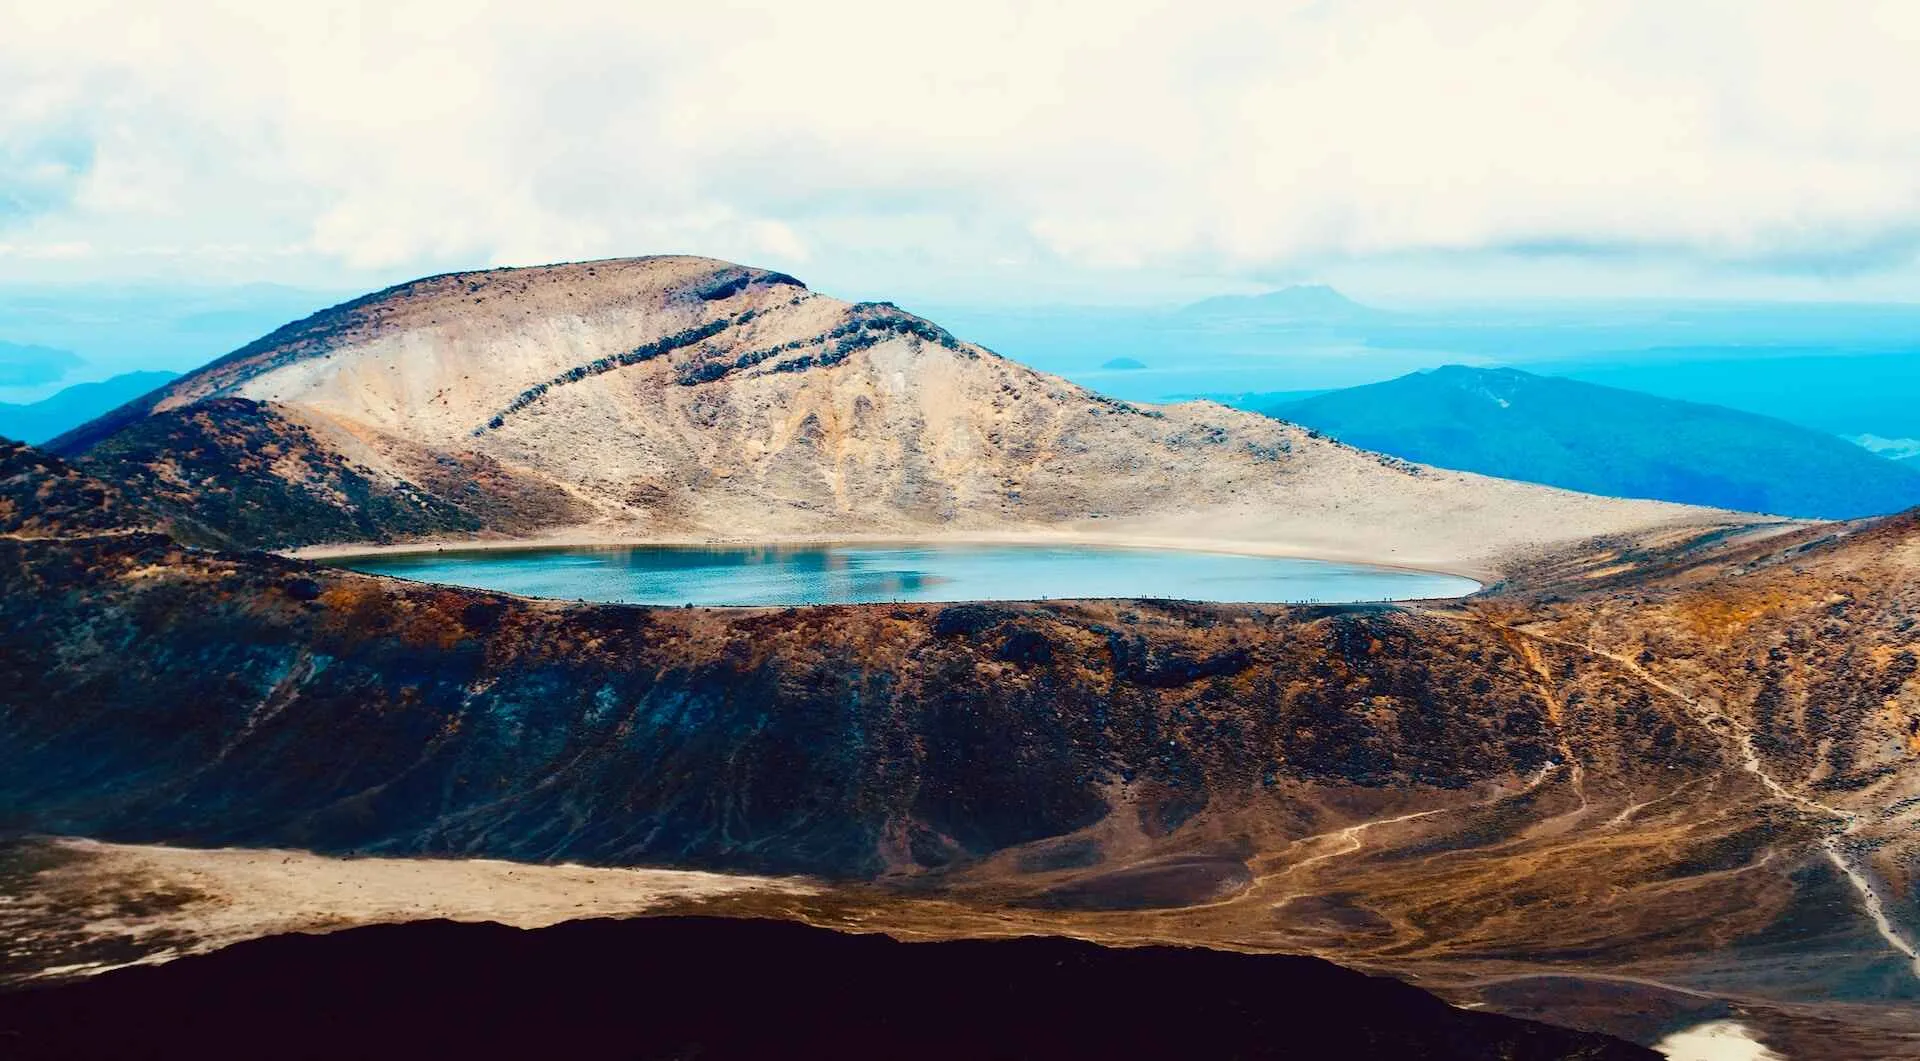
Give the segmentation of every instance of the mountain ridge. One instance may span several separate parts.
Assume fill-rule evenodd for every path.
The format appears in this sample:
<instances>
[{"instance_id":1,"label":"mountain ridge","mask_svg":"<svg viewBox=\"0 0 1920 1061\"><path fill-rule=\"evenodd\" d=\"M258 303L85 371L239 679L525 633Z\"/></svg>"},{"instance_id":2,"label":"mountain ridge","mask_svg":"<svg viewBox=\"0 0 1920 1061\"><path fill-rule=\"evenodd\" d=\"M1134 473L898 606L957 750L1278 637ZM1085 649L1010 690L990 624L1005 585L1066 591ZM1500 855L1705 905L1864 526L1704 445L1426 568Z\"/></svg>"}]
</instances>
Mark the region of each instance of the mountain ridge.
<instances>
[{"instance_id":1,"label":"mountain ridge","mask_svg":"<svg viewBox=\"0 0 1920 1061\"><path fill-rule=\"evenodd\" d=\"M1920 470L1879 457L1836 437L1758 414L1507 368L1480 368L1452 365L1294 401L1251 405L1266 414L1322 431L1356 446L1434 465L1614 496L1641 497L1803 518L1853 518L1894 512L1920 503Z\"/></svg>"},{"instance_id":2,"label":"mountain ridge","mask_svg":"<svg viewBox=\"0 0 1920 1061\"><path fill-rule=\"evenodd\" d=\"M122 373L99 381L74 384L40 401L28 403L0 403L0 435L31 444L39 445L101 416L171 381L178 374L170 371L155 370Z\"/></svg>"}]
</instances>

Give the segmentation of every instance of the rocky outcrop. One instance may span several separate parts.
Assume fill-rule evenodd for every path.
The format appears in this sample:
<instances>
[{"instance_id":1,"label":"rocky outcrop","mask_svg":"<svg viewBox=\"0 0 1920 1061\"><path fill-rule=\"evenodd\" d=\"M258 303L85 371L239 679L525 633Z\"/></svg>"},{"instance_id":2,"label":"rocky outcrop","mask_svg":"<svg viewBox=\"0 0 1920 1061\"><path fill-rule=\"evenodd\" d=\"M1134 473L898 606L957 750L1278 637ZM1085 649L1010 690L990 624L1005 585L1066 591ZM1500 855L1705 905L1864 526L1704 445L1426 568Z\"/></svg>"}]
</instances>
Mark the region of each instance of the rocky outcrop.
<instances>
[{"instance_id":1,"label":"rocky outcrop","mask_svg":"<svg viewBox=\"0 0 1920 1061\"><path fill-rule=\"evenodd\" d=\"M153 512L129 501L124 492L51 455L21 443L0 439L0 534L18 538L74 537L155 529L161 522Z\"/></svg>"},{"instance_id":2,"label":"rocky outcrop","mask_svg":"<svg viewBox=\"0 0 1920 1061\"><path fill-rule=\"evenodd\" d=\"M319 541L383 541L435 535L468 536L483 532L524 533L582 518L590 509L547 480L513 472L491 458L471 453L441 453L392 447L387 464L406 469L404 478L351 460L281 407L244 398L214 398L148 416L111 435L79 458L88 469L113 477L115 488L167 523L185 540L230 547L279 548Z\"/></svg>"}]
</instances>

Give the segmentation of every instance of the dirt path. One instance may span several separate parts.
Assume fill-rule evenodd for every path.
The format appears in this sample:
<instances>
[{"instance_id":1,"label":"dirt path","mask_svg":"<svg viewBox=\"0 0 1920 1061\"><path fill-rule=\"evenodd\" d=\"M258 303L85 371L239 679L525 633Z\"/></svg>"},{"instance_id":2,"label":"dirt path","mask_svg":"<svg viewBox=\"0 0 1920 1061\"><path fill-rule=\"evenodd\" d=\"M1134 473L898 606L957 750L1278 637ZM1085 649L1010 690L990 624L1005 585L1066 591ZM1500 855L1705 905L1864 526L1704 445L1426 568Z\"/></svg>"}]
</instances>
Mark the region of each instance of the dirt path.
<instances>
[{"instance_id":1,"label":"dirt path","mask_svg":"<svg viewBox=\"0 0 1920 1061\"><path fill-rule=\"evenodd\" d=\"M1867 913L1887 943L1908 958L1911 970L1916 979L1920 979L1920 952L1906 940L1888 916L1875 884L1867 875L1865 870L1848 862L1839 849L1839 837L1830 836L1823 839L1822 846L1828 858L1846 877L1860 896ZM1847 832L1851 833L1856 826L1849 826Z\"/></svg>"},{"instance_id":2,"label":"dirt path","mask_svg":"<svg viewBox=\"0 0 1920 1061\"><path fill-rule=\"evenodd\" d=\"M1287 848L1331 838L1340 841L1344 846L1289 863L1275 871L1257 876L1250 891L1265 883L1290 876L1311 865L1356 853L1364 849L1363 833L1375 828L1447 813L1470 810L1534 791L1564 764L1548 763L1523 787L1515 792L1502 792L1488 798L1457 806L1438 808L1361 822L1328 832L1300 838ZM1276 909L1308 893L1290 892L1272 901L1271 905Z\"/></svg>"},{"instance_id":3,"label":"dirt path","mask_svg":"<svg viewBox=\"0 0 1920 1061\"><path fill-rule=\"evenodd\" d=\"M1502 628L1510 644L1521 656L1536 676L1535 686L1547 707L1548 719L1554 730L1558 747L1563 761L1570 766L1572 785L1581 803L1576 815L1586 812L1590 806L1584 783L1584 768L1566 736L1564 701L1555 693L1555 680L1537 644L1523 636L1510 636L1517 633L1509 628Z\"/></svg>"}]
</instances>

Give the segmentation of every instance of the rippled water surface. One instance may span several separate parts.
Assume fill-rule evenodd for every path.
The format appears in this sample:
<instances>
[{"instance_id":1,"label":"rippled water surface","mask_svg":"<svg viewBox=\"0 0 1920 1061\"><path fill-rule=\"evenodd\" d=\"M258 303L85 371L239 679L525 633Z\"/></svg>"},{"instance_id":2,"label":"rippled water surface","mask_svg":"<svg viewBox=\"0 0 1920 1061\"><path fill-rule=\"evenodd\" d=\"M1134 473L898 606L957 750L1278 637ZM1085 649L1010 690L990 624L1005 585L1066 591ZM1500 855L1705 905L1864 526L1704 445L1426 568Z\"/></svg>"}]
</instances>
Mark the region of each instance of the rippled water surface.
<instances>
[{"instance_id":1,"label":"rippled water surface","mask_svg":"<svg viewBox=\"0 0 1920 1061\"><path fill-rule=\"evenodd\" d=\"M1228 602L1356 602L1448 597L1473 592L1479 585L1462 577L1351 564L1150 549L974 545L854 546L777 547L581 547L382 555L341 558L338 565L368 572L540 597L664 605L787 605L913 601L1156 598Z\"/></svg>"}]
</instances>

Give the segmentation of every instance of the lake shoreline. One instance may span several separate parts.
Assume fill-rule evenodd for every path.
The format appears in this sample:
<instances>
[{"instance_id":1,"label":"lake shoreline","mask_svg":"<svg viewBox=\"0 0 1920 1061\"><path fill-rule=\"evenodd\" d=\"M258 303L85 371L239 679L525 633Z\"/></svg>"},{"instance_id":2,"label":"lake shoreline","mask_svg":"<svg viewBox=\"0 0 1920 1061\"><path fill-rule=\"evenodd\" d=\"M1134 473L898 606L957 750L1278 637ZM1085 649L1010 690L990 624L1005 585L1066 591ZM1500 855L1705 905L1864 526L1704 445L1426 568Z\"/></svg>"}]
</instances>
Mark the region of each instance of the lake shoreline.
<instances>
[{"instance_id":1,"label":"lake shoreline","mask_svg":"<svg viewBox=\"0 0 1920 1061\"><path fill-rule=\"evenodd\" d=\"M1156 547L1031 541L967 542L912 542L594 545L567 545L514 549L434 549L343 555L320 561L365 573L544 599L656 606L746 607L1019 601L1169 600L1244 605L1380 604L1457 599L1482 591L1484 584L1464 576L1334 560Z\"/></svg>"},{"instance_id":2,"label":"lake shoreline","mask_svg":"<svg viewBox=\"0 0 1920 1061\"><path fill-rule=\"evenodd\" d=\"M1072 530L969 531L937 534L894 532L722 536L672 535L625 536L582 528L533 537L486 539L433 538L402 542L368 542L323 544L276 551L287 558L334 563L352 559L426 554L666 547L710 548L792 547L1043 546L1170 551L1349 564L1420 574L1453 576L1472 580L1482 590L1498 581L1500 572L1480 565L1382 559L1371 549L1344 550L1279 542L1230 539L1192 539L1166 535L1106 533Z\"/></svg>"}]
</instances>

